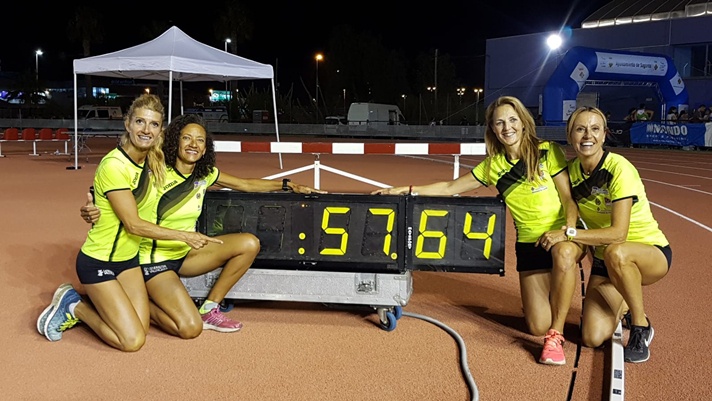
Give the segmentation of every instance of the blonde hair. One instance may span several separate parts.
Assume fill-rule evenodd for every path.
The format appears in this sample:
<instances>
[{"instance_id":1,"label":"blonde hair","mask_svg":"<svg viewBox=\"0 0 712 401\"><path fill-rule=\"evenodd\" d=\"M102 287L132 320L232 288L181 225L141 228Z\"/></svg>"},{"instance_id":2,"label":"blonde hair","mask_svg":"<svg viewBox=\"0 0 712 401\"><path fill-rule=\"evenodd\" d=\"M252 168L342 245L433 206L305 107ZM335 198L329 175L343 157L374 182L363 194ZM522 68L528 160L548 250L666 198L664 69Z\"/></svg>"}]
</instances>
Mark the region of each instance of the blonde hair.
<instances>
[{"instance_id":1,"label":"blonde hair","mask_svg":"<svg viewBox=\"0 0 712 401\"><path fill-rule=\"evenodd\" d=\"M600 109L593 107L580 107L573 112L568 119L566 128L567 142L572 145L572 137L574 128L573 124L577 117L584 112L588 112L596 114L601 118L603 125L603 129L607 137L609 133L609 130L607 126L607 119L604 114Z\"/></svg>"},{"instance_id":2,"label":"blonde hair","mask_svg":"<svg viewBox=\"0 0 712 401\"><path fill-rule=\"evenodd\" d=\"M165 117L165 109L159 97L153 94L143 94L135 99L129 108L124 121L128 123L134 116L137 109L145 109L161 114L162 118L161 123L161 132L154 142L152 147L148 151L146 163L154 176L156 185L161 186L165 180L166 174L166 170L165 157L162 148L164 140L163 117ZM125 131L120 140L121 147L129 142L129 133Z\"/></svg>"},{"instance_id":3,"label":"blonde hair","mask_svg":"<svg viewBox=\"0 0 712 401\"><path fill-rule=\"evenodd\" d=\"M526 165L527 179L530 181L536 181L540 179L541 171L539 164L540 155L539 146L542 141L536 135L536 125L533 117L531 113L523 104L519 99L511 96L502 96L497 99L488 106L485 112L485 122L486 126L485 137L486 151L489 158L505 152L505 147L498 139L493 127L493 118L495 110L501 106L508 105L512 107L522 121L522 137L520 146L521 158ZM489 177L489 170L490 166L488 165L487 177Z\"/></svg>"}]
</instances>

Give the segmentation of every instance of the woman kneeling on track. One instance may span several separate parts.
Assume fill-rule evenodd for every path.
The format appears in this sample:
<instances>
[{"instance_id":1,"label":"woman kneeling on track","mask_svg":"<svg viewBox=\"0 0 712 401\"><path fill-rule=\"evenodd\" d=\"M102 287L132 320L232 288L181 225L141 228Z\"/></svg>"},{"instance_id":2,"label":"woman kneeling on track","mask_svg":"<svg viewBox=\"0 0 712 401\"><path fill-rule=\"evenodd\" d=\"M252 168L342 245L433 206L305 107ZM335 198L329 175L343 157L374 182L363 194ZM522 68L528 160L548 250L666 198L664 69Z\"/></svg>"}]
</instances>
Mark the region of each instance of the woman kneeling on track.
<instances>
[{"instance_id":1,"label":"woman kneeling on track","mask_svg":"<svg viewBox=\"0 0 712 401\"><path fill-rule=\"evenodd\" d=\"M636 363L648 361L650 355L649 346L655 333L644 311L642 286L653 284L665 276L671 267L672 253L669 243L652 214L643 183L636 168L626 158L603 149L608 128L605 115L597 108L586 107L575 110L567 122L567 139L576 152L576 157L568 163L573 196L578 205L580 214L588 229L578 230L568 227L568 239L578 243L595 247L594 259L584 302L582 324L582 336L583 344L590 347L598 347L612 336L626 309L625 320L631 331L624 352L625 361ZM550 242L564 241L567 237L564 229L544 234Z\"/></svg>"},{"instance_id":2,"label":"woman kneeling on track","mask_svg":"<svg viewBox=\"0 0 712 401\"><path fill-rule=\"evenodd\" d=\"M84 302L71 284L62 284L55 292L51 303L40 315L37 321L37 330L51 341L61 340L64 331L82 320L107 344L122 351L137 351L144 345L150 322L149 302L145 284L139 268L139 246L142 238L170 240L187 248L199 249L211 242L218 243L222 242L196 232L192 229L178 230L161 227L150 222L156 210L158 188L164 185L166 171L162 149L164 109L158 96L147 94L136 99L130 107L124 123L126 131L120 140L122 144L103 157L96 170L93 183L96 194L96 205L104 217L91 228L76 260L77 274L91 302Z\"/></svg>"},{"instance_id":3,"label":"woman kneeling on track","mask_svg":"<svg viewBox=\"0 0 712 401\"><path fill-rule=\"evenodd\" d=\"M576 285L577 272L576 264L584 255L583 248L574 243L564 242L555 245L538 241L544 232L564 226L575 226L578 216L575 203L571 197L565 156L563 150L557 143L539 140L536 135L534 118L518 98L505 96L497 99L486 110L486 127L485 138L487 157L469 173L451 181L444 181L421 186L406 186L375 190L372 194L453 195L476 189L482 186L495 185L510 211L517 230L516 252L520 286L525 321L529 330L533 335L544 336L544 347L538 362L546 364L565 365L563 330Z\"/></svg>"},{"instance_id":4,"label":"woman kneeling on track","mask_svg":"<svg viewBox=\"0 0 712 401\"><path fill-rule=\"evenodd\" d=\"M219 304L252 264L260 249L260 240L251 233L232 233L214 237L222 241L221 245L211 244L201 249L192 249L179 242L145 239L141 243L139 255L144 278L150 299L150 314L152 322L168 333L183 338L195 338L205 329L223 332L234 332L241 329L242 324L229 318L220 311ZM215 185L243 192L266 192L282 190L282 181L239 178L220 171L215 165L216 159L212 134L208 132L204 120L199 115L189 114L177 117L167 127L163 149L166 156L167 180L159 190L159 200L154 218L159 226L183 230L195 229L207 188ZM200 309L196 308L179 276L193 277L209 272L219 267L224 267ZM99 219L99 210L89 204L81 208L81 215L90 222ZM294 183L288 182L289 187L293 192L307 194L325 192Z\"/></svg>"}]
</instances>

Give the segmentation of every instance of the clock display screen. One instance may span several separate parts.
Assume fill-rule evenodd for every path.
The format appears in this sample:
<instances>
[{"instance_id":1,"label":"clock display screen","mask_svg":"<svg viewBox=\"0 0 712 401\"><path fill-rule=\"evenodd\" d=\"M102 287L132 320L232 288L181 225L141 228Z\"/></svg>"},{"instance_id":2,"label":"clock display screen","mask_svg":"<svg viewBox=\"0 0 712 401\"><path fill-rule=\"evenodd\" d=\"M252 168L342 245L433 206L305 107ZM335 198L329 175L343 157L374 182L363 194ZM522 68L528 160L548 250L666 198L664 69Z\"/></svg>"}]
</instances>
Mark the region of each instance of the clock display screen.
<instances>
[{"instance_id":1,"label":"clock display screen","mask_svg":"<svg viewBox=\"0 0 712 401\"><path fill-rule=\"evenodd\" d=\"M336 271L402 272L406 270L428 270L504 274L505 206L499 199L479 197L438 197L332 194L305 195L281 192L256 194L230 191L207 191L202 213L198 221L198 230L210 236L241 232L253 233L260 241L262 248L252 266L263 268Z\"/></svg>"}]
</instances>

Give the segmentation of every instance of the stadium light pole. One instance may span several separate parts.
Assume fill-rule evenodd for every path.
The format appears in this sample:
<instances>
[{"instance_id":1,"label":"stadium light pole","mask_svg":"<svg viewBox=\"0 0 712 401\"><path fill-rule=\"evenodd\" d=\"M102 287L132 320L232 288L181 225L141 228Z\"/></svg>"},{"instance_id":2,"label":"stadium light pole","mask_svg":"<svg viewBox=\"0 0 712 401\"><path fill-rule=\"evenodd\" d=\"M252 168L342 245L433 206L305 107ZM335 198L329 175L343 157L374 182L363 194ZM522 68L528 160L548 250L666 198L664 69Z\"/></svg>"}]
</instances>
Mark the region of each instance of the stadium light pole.
<instances>
[{"instance_id":1,"label":"stadium light pole","mask_svg":"<svg viewBox=\"0 0 712 401\"><path fill-rule=\"evenodd\" d=\"M475 107L476 117L475 124L478 125L479 121L479 107L480 95L483 91L483 89L479 88L475 88L474 91L476 95L476 102Z\"/></svg>"},{"instance_id":2,"label":"stadium light pole","mask_svg":"<svg viewBox=\"0 0 712 401\"><path fill-rule=\"evenodd\" d=\"M38 64L38 60L39 56L43 55L43 54L42 50L39 49L35 51L36 67L36 81L39 81L39 75Z\"/></svg>"},{"instance_id":3,"label":"stadium light pole","mask_svg":"<svg viewBox=\"0 0 712 401\"><path fill-rule=\"evenodd\" d=\"M316 63L316 93L315 97L316 115L316 121L318 124L319 118L319 75L318 71L319 63L323 58L323 56L321 53L317 53L315 57Z\"/></svg>"},{"instance_id":4,"label":"stadium light pole","mask_svg":"<svg viewBox=\"0 0 712 401\"><path fill-rule=\"evenodd\" d=\"M228 44L231 43L231 39L230 38L226 38L224 41L224 51L227 52L228 52ZM231 98L229 89L228 88L228 82L226 78L225 84L225 88L226 96L228 97L228 101L230 97Z\"/></svg>"}]
</instances>

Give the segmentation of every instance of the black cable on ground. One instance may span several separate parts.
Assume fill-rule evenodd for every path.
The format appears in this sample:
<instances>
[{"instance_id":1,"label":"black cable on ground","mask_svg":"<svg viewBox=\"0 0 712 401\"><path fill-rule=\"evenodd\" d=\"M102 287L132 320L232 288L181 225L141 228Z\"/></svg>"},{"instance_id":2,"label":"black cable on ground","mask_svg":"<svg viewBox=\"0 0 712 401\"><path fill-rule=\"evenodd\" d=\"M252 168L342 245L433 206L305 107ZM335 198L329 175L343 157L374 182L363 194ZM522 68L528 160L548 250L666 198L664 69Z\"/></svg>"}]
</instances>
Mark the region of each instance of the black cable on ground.
<instances>
[{"instance_id":1,"label":"black cable on ground","mask_svg":"<svg viewBox=\"0 0 712 401\"><path fill-rule=\"evenodd\" d=\"M461 336L454 330L438 320L422 315L403 311L402 315L420 319L434 324L449 333L457 342L460 349L460 358L461 368L471 394L471 401L479 401L479 391L469 369L469 366L467 362L467 355L466 346Z\"/></svg>"}]
</instances>

